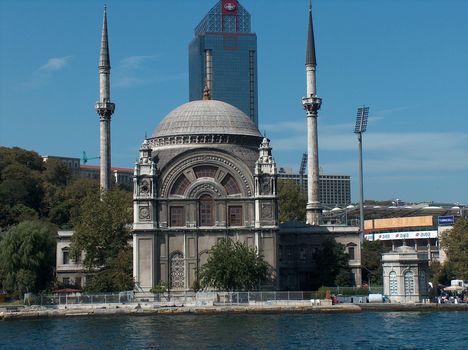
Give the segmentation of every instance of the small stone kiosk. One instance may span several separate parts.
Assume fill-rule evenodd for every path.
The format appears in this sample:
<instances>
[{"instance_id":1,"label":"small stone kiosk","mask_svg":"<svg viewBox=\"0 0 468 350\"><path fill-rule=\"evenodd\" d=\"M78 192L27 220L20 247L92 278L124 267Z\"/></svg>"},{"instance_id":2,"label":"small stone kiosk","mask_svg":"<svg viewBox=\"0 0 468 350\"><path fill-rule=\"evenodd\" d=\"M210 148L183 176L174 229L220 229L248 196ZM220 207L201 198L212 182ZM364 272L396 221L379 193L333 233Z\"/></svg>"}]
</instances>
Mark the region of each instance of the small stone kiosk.
<instances>
[{"instance_id":1,"label":"small stone kiosk","mask_svg":"<svg viewBox=\"0 0 468 350\"><path fill-rule=\"evenodd\" d=\"M428 264L427 253L419 252L409 246L403 245L390 252L382 254L383 278L384 294L388 296L391 302L403 303L412 302L420 302L427 297L427 280Z\"/></svg>"}]
</instances>

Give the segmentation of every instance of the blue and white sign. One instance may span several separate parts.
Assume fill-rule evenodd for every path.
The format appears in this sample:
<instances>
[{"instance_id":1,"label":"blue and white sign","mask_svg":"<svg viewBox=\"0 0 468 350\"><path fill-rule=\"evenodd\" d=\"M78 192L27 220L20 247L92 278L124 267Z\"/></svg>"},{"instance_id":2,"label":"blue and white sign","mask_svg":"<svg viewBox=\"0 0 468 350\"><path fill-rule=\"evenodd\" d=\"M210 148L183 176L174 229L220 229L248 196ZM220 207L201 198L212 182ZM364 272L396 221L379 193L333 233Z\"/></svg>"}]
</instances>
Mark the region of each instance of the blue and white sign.
<instances>
[{"instance_id":1,"label":"blue and white sign","mask_svg":"<svg viewBox=\"0 0 468 350\"><path fill-rule=\"evenodd\" d=\"M442 226L453 225L454 223L454 216L438 216L438 225Z\"/></svg>"}]
</instances>

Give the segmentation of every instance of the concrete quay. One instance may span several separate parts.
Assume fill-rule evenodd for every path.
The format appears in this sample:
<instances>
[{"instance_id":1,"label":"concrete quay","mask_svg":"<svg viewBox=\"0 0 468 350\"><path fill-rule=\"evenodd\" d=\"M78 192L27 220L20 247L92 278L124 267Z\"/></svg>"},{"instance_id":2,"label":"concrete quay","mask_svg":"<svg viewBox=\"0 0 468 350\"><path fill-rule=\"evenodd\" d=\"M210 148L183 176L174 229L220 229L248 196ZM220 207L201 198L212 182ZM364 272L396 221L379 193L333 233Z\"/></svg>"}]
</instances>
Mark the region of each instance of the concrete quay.
<instances>
[{"instance_id":1,"label":"concrete quay","mask_svg":"<svg viewBox=\"0 0 468 350\"><path fill-rule=\"evenodd\" d=\"M410 304L362 304L358 305L352 304L326 305L246 305L212 306L186 306L180 305L164 306L153 304L126 304L118 305L114 304L88 305L73 305L66 307L25 307L17 311L0 311L0 320L12 320L57 317L102 316L125 315L143 316L154 315L170 315L193 314L205 315L224 314L269 314L288 313L292 314L319 313L349 313L372 312L422 312L445 311L468 311L468 304L421 304L414 303Z\"/></svg>"}]
</instances>

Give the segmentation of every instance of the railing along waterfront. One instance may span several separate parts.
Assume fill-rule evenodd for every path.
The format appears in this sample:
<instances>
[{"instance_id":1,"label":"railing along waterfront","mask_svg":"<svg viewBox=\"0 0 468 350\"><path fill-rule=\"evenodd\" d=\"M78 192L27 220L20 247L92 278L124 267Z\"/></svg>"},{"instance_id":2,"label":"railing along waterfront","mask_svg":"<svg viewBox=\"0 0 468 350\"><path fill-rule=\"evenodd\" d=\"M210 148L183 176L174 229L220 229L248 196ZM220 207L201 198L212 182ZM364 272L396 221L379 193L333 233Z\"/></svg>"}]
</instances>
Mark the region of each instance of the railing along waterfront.
<instances>
[{"instance_id":1,"label":"railing along waterfront","mask_svg":"<svg viewBox=\"0 0 468 350\"><path fill-rule=\"evenodd\" d=\"M135 299L133 291L125 291L127 292L94 294L86 294L78 293L48 294L34 295L29 299L29 303L37 305L47 306L54 305L73 305L84 304L82 305L91 304L120 304L133 302Z\"/></svg>"},{"instance_id":2,"label":"railing along waterfront","mask_svg":"<svg viewBox=\"0 0 468 350\"><path fill-rule=\"evenodd\" d=\"M163 293L138 292L130 291L115 293L89 294L78 293L60 294L44 294L31 296L29 303L42 306L65 305L121 304L132 303L178 304L207 305L227 305L270 304L310 304L317 305L329 295L362 296L366 295L364 288L340 287L323 287L318 291L201 291L197 292L189 291L171 291ZM375 293L373 287L372 292Z\"/></svg>"},{"instance_id":3,"label":"railing along waterfront","mask_svg":"<svg viewBox=\"0 0 468 350\"><path fill-rule=\"evenodd\" d=\"M291 291L261 291L259 292L216 292L216 300L213 304L226 305L258 304L291 304L304 303L320 304L319 292Z\"/></svg>"}]
</instances>

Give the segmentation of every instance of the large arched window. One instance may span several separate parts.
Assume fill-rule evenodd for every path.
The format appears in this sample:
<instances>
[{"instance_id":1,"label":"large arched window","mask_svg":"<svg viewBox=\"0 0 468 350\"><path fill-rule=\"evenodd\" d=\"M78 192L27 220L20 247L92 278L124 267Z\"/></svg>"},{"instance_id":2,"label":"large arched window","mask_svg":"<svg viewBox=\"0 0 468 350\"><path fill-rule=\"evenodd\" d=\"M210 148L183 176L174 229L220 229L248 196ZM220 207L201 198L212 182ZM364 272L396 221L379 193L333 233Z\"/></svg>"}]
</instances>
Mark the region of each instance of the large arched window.
<instances>
[{"instance_id":1,"label":"large arched window","mask_svg":"<svg viewBox=\"0 0 468 350\"><path fill-rule=\"evenodd\" d=\"M414 294L414 275L412 271L406 271L404 275L404 279L405 295L410 295Z\"/></svg>"},{"instance_id":2,"label":"large arched window","mask_svg":"<svg viewBox=\"0 0 468 350\"><path fill-rule=\"evenodd\" d=\"M178 178L175 182L171 190L171 195L183 195L185 191L190 184L190 182L186 177L186 176L182 174Z\"/></svg>"},{"instance_id":3,"label":"large arched window","mask_svg":"<svg viewBox=\"0 0 468 350\"><path fill-rule=\"evenodd\" d=\"M213 198L209 195L205 194L200 197L199 204L199 226L214 226L214 202Z\"/></svg>"},{"instance_id":4,"label":"large arched window","mask_svg":"<svg viewBox=\"0 0 468 350\"><path fill-rule=\"evenodd\" d=\"M177 252L172 255L170 262L170 283L171 289L180 289L184 288L185 271L184 266L184 258L182 253Z\"/></svg>"},{"instance_id":5,"label":"large arched window","mask_svg":"<svg viewBox=\"0 0 468 350\"><path fill-rule=\"evenodd\" d=\"M397 280L397 276L395 271L391 271L389 275L389 289L390 295L397 295L398 293L398 287Z\"/></svg>"}]
</instances>

